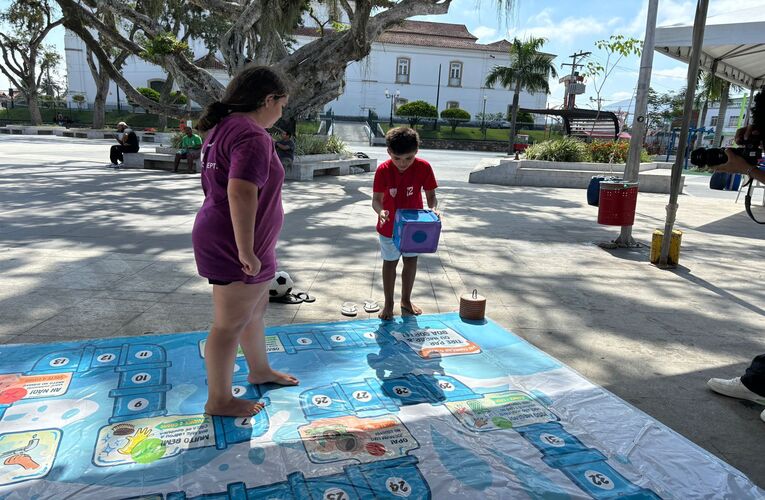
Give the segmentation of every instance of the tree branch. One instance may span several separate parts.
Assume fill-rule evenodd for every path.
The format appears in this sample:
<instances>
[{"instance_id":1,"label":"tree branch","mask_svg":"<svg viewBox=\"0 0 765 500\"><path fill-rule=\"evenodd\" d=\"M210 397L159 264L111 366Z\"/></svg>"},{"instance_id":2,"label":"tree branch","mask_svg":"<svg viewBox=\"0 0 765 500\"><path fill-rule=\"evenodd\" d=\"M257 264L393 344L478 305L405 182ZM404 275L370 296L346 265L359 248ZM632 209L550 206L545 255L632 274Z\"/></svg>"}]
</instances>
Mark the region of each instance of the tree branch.
<instances>
[{"instance_id":1,"label":"tree branch","mask_svg":"<svg viewBox=\"0 0 765 500\"><path fill-rule=\"evenodd\" d=\"M242 6L236 2L230 2L223 0L189 0L190 3L202 9L221 14L230 19L238 19L242 14Z\"/></svg>"},{"instance_id":2,"label":"tree branch","mask_svg":"<svg viewBox=\"0 0 765 500\"><path fill-rule=\"evenodd\" d=\"M118 16L128 20L137 25L140 25L147 35L151 37L155 37L162 32L162 27L156 20L146 15L139 13L127 3L116 0L95 0L98 7L102 7L108 9Z\"/></svg>"}]
</instances>

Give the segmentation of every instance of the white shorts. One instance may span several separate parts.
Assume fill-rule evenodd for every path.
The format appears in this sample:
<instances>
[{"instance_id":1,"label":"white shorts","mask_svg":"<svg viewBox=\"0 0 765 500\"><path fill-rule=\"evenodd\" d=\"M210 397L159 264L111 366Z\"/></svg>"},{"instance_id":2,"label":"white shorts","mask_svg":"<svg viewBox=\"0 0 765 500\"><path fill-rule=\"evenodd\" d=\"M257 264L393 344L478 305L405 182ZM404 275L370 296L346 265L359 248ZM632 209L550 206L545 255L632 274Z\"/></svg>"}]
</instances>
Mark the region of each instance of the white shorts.
<instances>
[{"instance_id":1,"label":"white shorts","mask_svg":"<svg viewBox=\"0 0 765 500\"><path fill-rule=\"evenodd\" d=\"M382 259L386 261L397 261L401 257L416 257L419 255L416 253L401 253L395 245L392 238L389 238L382 235L378 234L380 243Z\"/></svg>"}]
</instances>

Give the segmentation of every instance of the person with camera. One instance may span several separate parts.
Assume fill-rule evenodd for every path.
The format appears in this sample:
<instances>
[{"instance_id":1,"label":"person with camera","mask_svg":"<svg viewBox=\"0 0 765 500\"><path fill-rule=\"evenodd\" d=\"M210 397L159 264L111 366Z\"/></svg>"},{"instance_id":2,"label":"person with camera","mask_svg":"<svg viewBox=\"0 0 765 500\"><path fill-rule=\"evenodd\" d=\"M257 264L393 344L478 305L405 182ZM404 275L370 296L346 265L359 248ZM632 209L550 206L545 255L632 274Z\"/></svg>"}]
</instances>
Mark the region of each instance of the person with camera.
<instances>
[{"instance_id":1,"label":"person with camera","mask_svg":"<svg viewBox=\"0 0 765 500\"><path fill-rule=\"evenodd\" d=\"M752 401L765 406L765 353L755 357L742 376L731 379L712 378L708 380L707 385L713 391L726 396ZM735 142L749 150L762 148L765 137L765 91L761 91L754 99L755 105L752 111L753 125L741 128L736 133ZM725 150L727 157L727 162L713 167L716 171L743 174L756 181L765 182L765 171L759 168L756 161L747 161L746 155L742 155L729 148ZM765 423L765 409L759 416Z\"/></svg>"}]
</instances>

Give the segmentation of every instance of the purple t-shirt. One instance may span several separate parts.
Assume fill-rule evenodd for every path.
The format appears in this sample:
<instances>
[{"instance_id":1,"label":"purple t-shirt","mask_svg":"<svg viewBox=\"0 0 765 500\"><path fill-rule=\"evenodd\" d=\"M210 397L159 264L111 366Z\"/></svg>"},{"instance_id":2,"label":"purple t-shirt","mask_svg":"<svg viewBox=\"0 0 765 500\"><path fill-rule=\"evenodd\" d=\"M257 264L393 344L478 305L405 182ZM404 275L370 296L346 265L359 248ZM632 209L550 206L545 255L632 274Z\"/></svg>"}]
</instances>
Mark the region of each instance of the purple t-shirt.
<instances>
[{"instance_id":1,"label":"purple t-shirt","mask_svg":"<svg viewBox=\"0 0 765 500\"><path fill-rule=\"evenodd\" d=\"M261 283L272 280L277 266L275 248L284 218L281 196L281 190L284 178L284 170L276 154L272 139L266 130L244 115L232 115L225 118L208 133L202 148L202 182L205 198L194 223L192 238L196 262L199 274L209 279L224 281L242 281L246 283ZM248 276L243 272L234 235L227 190L229 178L250 181L258 186L258 203L254 234L254 252L263 265L257 276Z\"/></svg>"}]
</instances>

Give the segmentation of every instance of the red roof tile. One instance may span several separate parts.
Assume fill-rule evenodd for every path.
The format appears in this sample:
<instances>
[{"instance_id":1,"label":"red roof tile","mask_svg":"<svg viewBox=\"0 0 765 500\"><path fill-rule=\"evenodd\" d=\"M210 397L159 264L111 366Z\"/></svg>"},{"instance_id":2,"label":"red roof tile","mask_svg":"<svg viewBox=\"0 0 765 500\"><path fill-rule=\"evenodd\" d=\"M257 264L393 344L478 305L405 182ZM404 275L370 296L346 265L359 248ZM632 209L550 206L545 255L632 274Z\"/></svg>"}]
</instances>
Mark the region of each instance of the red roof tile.
<instances>
[{"instance_id":1,"label":"red roof tile","mask_svg":"<svg viewBox=\"0 0 765 500\"><path fill-rule=\"evenodd\" d=\"M208 69L217 70L221 70L225 71L226 67L224 63L217 58L214 54L209 52L205 56L194 61L194 64L201 68Z\"/></svg>"},{"instance_id":2,"label":"red roof tile","mask_svg":"<svg viewBox=\"0 0 765 500\"><path fill-rule=\"evenodd\" d=\"M475 50L506 53L509 42L503 40L489 44L476 44L477 38L469 32L465 25L457 24L427 22L421 21L405 21L401 24L388 28L376 41L380 43L445 48ZM300 27L293 33L296 35L317 37L319 34L318 28ZM333 31L325 29L325 34Z\"/></svg>"}]
</instances>

